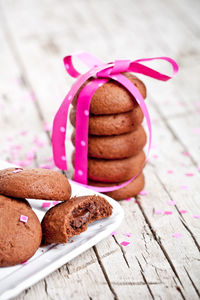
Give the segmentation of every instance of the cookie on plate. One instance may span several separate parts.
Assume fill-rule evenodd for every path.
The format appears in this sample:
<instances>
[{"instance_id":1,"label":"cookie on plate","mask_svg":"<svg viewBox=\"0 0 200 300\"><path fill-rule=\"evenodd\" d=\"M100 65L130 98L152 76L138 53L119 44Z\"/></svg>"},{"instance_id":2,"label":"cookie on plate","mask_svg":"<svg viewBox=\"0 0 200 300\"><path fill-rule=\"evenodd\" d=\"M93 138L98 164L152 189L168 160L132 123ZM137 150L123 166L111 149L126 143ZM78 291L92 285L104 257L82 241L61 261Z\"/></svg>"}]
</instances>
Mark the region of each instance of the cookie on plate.
<instances>
[{"instance_id":1,"label":"cookie on plate","mask_svg":"<svg viewBox=\"0 0 200 300\"><path fill-rule=\"evenodd\" d=\"M11 266L22 263L32 257L39 247L41 242L42 236L42 231L40 222L32 209L26 200L10 198L0 195L0 267L4 267Z\"/></svg>"},{"instance_id":2,"label":"cookie on plate","mask_svg":"<svg viewBox=\"0 0 200 300\"><path fill-rule=\"evenodd\" d=\"M123 200L131 197L135 197L144 187L145 183L144 173L140 173L137 177L128 184L125 186L117 190L103 193L105 194L116 200ZM103 187L107 187L111 186L118 185L122 184L123 182L115 184L116 183L106 183L89 180L88 181L88 185Z\"/></svg>"},{"instance_id":3,"label":"cookie on plate","mask_svg":"<svg viewBox=\"0 0 200 300\"><path fill-rule=\"evenodd\" d=\"M137 154L142 150L146 143L146 134L144 130L143 126L139 125L134 131L127 133L119 135L111 136L95 136L89 135L88 142L88 156L90 157L104 159L120 159L129 157ZM75 146L75 130L72 135L72 142Z\"/></svg>"},{"instance_id":4,"label":"cookie on plate","mask_svg":"<svg viewBox=\"0 0 200 300\"><path fill-rule=\"evenodd\" d=\"M67 178L61 173L56 171L39 168L28 169L16 168L7 168L9 169L0 170L0 194L18 198L42 199L46 200L50 200L65 201L69 199L71 195L71 187L69 183Z\"/></svg>"},{"instance_id":5,"label":"cookie on plate","mask_svg":"<svg viewBox=\"0 0 200 300\"><path fill-rule=\"evenodd\" d=\"M94 94L91 100L90 107L90 113L98 115L116 114L129 111L133 109L138 105L134 97L120 84L113 80L109 81L97 89ZM146 98L146 88L144 84L140 79L133 75L129 73L122 74L127 77L138 89L144 98ZM79 91L72 101L72 106L76 106L77 99ZM89 82L87 80L86 84Z\"/></svg>"},{"instance_id":6,"label":"cookie on plate","mask_svg":"<svg viewBox=\"0 0 200 300\"><path fill-rule=\"evenodd\" d=\"M43 241L44 244L57 243L66 243L69 239L75 235L79 235L83 231L87 230L88 224L101 219L108 217L112 214L112 207L107 200L102 197L95 195L90 196L73 197L69 201L61 203L48 210L44 217L42 221Z\"/></svg>"},{"instance_id":7,"label":"cookie on plate","mask_svg":"<svg viewBox=\"0 0 200 300\"><path fill-rule=\"evenodd\" d=\"M117 114L105 115L94 115L90 114L89 119L89 134L94 135L104 135L102 136L109 135L117 135L125 133L130 132L136 129L136 127L142 123L144 115L139 105L137 105L131 111ZM75 128L76 124L76 109L72 107L71 111L70 112L70 121L71 123Z\"/></svg>"}]
</instances>

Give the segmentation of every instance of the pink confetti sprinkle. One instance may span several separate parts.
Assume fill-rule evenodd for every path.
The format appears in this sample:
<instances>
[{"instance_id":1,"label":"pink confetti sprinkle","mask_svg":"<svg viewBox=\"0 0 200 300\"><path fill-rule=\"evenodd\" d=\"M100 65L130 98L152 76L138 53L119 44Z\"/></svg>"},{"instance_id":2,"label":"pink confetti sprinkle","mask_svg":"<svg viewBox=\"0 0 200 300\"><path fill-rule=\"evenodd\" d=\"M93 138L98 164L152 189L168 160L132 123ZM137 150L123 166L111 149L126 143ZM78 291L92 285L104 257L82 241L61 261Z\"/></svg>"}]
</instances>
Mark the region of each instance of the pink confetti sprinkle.
<instances>
[{"instance_id":1,"label":"pink confetti sprinkle","mask_svg":"<svg viewBox=\"0 0 200 300\"><path fill-rule=\"evenodd\" d=\"M132 198L128 198L124 200L127 201L127 202L132 200L130 199Z\"/></svg>"},{"instance_id":2,"label":"pink confetti sprinkle","mask_svg":"<svg viewBox=\"0 0 200 300\"><path fill-rule=\"evenodd\" d=\"M175 172L172 170L168 170L168 172L167 170L168 174L173 174Z\"/></svg>"},{"instance_id":3,"label":"pink confetti sprinkle","mask_svg":"<svg viewBox=\"0 0 200 300\"><path fill-rule=\"evenodd\" d=\"M61 202L57 201L53 201L53 205L56 205Z\"/></svg>"},{"instance_id":4,"label":"pink confetti sprinkle","mask_svg":"<svg viewBox=\"0 0 200 300\"><path fill-rule=\"evenodd\" d=\"M183 235L179 233L175 233L171 235L173 236L171 237L179 238Z\"/></svg>"},{"instance_id":5,"label":"pink confetti sprinkle","mask_svg":"<svg viewBox=\"0 0 200 300\"><path fill-rule=\"evenodd\" d=\"M168 203L168 205L175 206L176 205L175 201L171 200L169 200Z\"/></svg>"},{"instance_id":6,"label":"pink confetti sprinkle","mask_svg":"<svg viewBox=\"0 0 200 300\"><path fill-rule=\"evenodd\" d=\"M184 214L188 212L185 210L179 210L180 213L183 214Z\"/></svg>"},{"instance_id":7,"label":"pink confetti sprinkle","mask_svg":"<svg viewBox=\"0 0 200 300\"><path fill-rule=\"evenodd\" d=\"M172 215L172 211L165 211L164 214L167 215Z\"/></svg>"},{"instance_id":8,"label":"pink confetti sprinkle","mask_svg":"<svg viewBox=\"0 0 200 300\"><path fill-rule=\"evenodd\" d=\"M125 233L124 235L128 237L131 237L133 235L129 233Z\"/></svg>"},{"instance_id":9,"label":"pink confetti sprinkle","mask_svg":"<svg viewBox=\"0 0 200 300\"><path fill-rule=\"evenodd\" d=\"M35 156L35 153L32 151L28 151L26 154L26 158L29 160L33 160Z\"/></svg>"},{"instance_id":10,"label":"pink confetti sprinkle","mask_svg":"<svg viewBox=\"0 0 200 300\"><path fill-rule=\"evenodd\" d=\"M51 169L54 167L51 165L45 164L41 164L40 163L39 168L47 169Z\"/></svg>"},{"instance_id":11,"label":"pink confetti sprinkle","mask_svg":"<svg viewBox=\"0 0 200 300\"><path fill-rule=\"evenodd\" d=\"M21 167L32 165L30 164L33 163L29 160L25 160L18 163Z\"/></svg>"},{"instance_id":12,"label":"pink confetti sprinkle","mask_svg":"<svg viewBox=\"0 0 200 300\"><path fill-rule=\"evenodd\" d=\"M195 176L194 175L194 173L186 173L185 175L189 177Z\"/></svg>"},{"instance_id":13,"label":"pink confetti sprinkle","mask_svg":"<svg viewBox=\"0 0 200 300\"><path fill-rule=\"evenodd\" d=\"M200 134L200 128L194 128L193 131L194 134Z\"/></svg>"},{"instance_id":14,"label":"pink confetti sprinkle","mask_svg":"<svg viewBox=\"0 0 200 300\"><path fill-rule=\"evenodd\" d=\"M118 233L115 231L114 231L110 234L113 236L114 236Z\"/></svg>"},{"instance_id":15,"label":"pink confetti sprinkle","mask_svg":"<svg viewBox=\"0 0 200 300\"><path fill-rule=\"evenodd\" d=\"M13 173L17 173L22 171L24 169L20 168L14 168L16 169L11 172Z\"/></svg>"},{"instance_id":16,"label":"pink confetti sprinkle","mask_svg":"<svg viewBox=\"0 0 200 300\"><path fill-rule=\"evenodd\" d=\"M49 162L53 162L53 157L49 157L45 159L47 160L45 161Z\"/></svg>"},{"instance_id":17,"label":"pink confetti sprinkle","mask_svg":"<svg viewBox=\"0 0 200 300\"><path fill-rule=\"evenodd\" d=\"M25 131L21 131L20 134L20 135L25 136L27 133L27 131L23 130Z\"/></svg>"},{"instance_id":18,"label":"pink confetti sprinkle","mask_svg":"<svg viewBox=\"0 0 200 300\"><path fill-rule=\"evenodd\" d=\"M148 194L147 193L147 192L143 190L138 193L143 196Z\"/></svg>"},{"instance_id":19,"label":"pink confetti sprinkle","mask_svg":"<svg viewBox=\"0 0 200 300\"><path fill-rule=\"evenodd\" d=\"M27 223L28 219L28 217L24 215L20 215L20 221L26 223Z\"/></svg>"},{"instance_id":20,"label":"pink confetti sprinkle","mask_svg":"<svg viewBox=\"0 0 200 300\"><path fill-rule=\"evenodd\" d=\"M40 141L38 137L36 136L33 141L38 147L43 147L45 145L44 142Z\"/></svg>"},{"instance_id":21,"label":"pink confetti sprinkle","mask_svg":"<svg viewBox=\"0 0 200 300\"><path fill-rule=\"evenodd\" d=\"M199 219L200 217L200 215L193 215L194 218Z\"/></svg>"},{"instance_id":22,"label":"pink confetti sprinkle","mask_svg":"<svg viewBox=\"0 0 200 300\"><path fill-rule=\"evenodd\" d=\"M188 158L190 155L190 153L186 151L182 153L184 154L183 155L187 156Z\"/></svg>"},{"instance_id":23,"label":"pink confetti sprinkle","mask_svg":"<svg viewBox=\"0 0 200 300\"><path fill-rule=\"evenodd\" d=\"M156 159L159 158L159 155L154 154L154 155L151 156Z\"/></svg>"},{"instance_id":24,"label":"pink confetti sprinkle","mask_svg":"<svg viewBox=\"0 0 200 300\"><path fill-rule=\"evenodd\" d=\"M44 125L45 132L46 131L51 131L52 127L52 125L45 122Z\"/></svg>"},{"instance_id":25,"label":"pink confetti sprinkle","mask_svg":"<svg viewBox=\"0 0 200 300\"><path fill-rule=\"evenodd\" d=\"M36 99L35 96L33 92L30 92L29 95L29 100L33 101L33 103Z\"/></svg>"},{"instance_id":26,"label":"pink confetti sprinkle","mask_svg":"<svg viewBox=\"0 0 200 300\"><path fill-rule=\"evenodd\" d=\"M43 202L42 204L42 208L46 208L50 207L51 203L52 202Z\"/></svg>"},{"instance_id":27,"label":"pink confetti sprinkle","mask_svg":"<svg viewBox=\"0 0 200 300\"><path fill-rule=\"evenodd\" d=\"M164 212L161 210L155 209L154 212L154 214L162 214Z\"/></svg>"},{"instance_id":28,"label":"pink confetti sprinkle","mask_svg":"<svg viewBox=\"0 0 200 300\"><path fill-rule=\"evenodd\" d=\"M130 242L128 242L124 241L120 243L122 246L126 246L130 244Z\"/></svg>"},{"instance_id":29,"label":"pink confetti sprinkle","mask_svg":"<svg viewBox=\"0 0 200 300\"><path fill-rule=\"evenodd\" d=\"M184 190L188 189L188 186L186 185L181 185L181 189Z\"/></svg>"}]
</instances>

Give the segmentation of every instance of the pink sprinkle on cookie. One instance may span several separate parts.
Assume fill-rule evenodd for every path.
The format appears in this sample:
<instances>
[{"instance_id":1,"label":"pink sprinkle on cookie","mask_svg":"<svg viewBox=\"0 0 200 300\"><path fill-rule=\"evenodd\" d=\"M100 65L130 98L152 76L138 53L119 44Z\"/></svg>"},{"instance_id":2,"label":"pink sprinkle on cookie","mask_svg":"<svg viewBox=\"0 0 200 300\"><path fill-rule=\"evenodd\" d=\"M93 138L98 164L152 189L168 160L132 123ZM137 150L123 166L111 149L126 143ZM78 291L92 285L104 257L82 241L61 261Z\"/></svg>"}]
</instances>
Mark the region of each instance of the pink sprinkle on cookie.
<instances>
[{"instance_id":1,"label":"pink sprinkle on cookie","mask_svg":"<svg viewBox=\"0 0 200 300\"><path fill-rule=\"evenodd\" d=\"M57 205L59 202L60 201L53 201L53 205Z\"/></svg>"},{"instance_id":2,"label":"pink sprinkle on cookie","mask_svg":"<svg viewBox=\"0 0 200 300\"><path fill-rule=\"evenodd\" d=\"M46 208L50 207L51 203L49 202L43 202L42 204L42 208Z\"/></svg>"},{"instance_id":3,"label":"pink sprinkle on cookie","mask_svg":"<svg viewBox=\"0 0 200 300\"><path fill-rule=\"evenodd\" d=\"M126 246L130 244L130 242L128 242L124 241L120 243L122 246Z\"/></svg>"},{"instance_id":4,"label":"pink sprinkle on cookie","mask_svg":"<svg viewBox=\"0 0 200 300\"><path fill-rule=\"evenodd\" d=\"M24 223L27 223L28 219L28 217L24 215L20 215L20 221Z\"/></svg>"}]
</instances>

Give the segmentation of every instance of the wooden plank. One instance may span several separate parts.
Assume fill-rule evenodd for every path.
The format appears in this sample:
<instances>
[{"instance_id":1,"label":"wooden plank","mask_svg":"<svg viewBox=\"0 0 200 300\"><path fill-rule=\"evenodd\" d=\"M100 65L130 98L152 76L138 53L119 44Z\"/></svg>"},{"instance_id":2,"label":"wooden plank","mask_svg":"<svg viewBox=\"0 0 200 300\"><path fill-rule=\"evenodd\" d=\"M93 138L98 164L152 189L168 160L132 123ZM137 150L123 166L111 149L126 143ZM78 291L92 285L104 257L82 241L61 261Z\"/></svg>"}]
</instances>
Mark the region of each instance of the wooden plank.
<instances>
[{"instance_id":1,"label":"wooden plank","mask_svg":"<svg viewBox=\"0 0 200 300\"><path fill-rule=\"evenodd\" d=\"M175 199L167 195L173 192L179 209L180 209L183 196L188 211L196 210L195 202L191 206L185 193L180 195L174 185L174 179L169 182L169 178L166 176L166 162L169 162L173 158L173 166L176 174L179 171L180 165L174 164L179 157L171 150L171 145L174 145L174 140L168 129L164 124L167 122L164 119L160 120L159 112L155 113L152 106L151 111L155 122L155 132L158 132L156 136L156 142L159 141L162 147L160 156L163 156L158 167L155 163L153 165L156 171L155 175L151 168L147 171L147 178L151 178L152 181L149 187L147 185L149 201L144 201L140 207L143 217L137 207L136 214L138 216L138 223L133 222L132 214L130 217L129 212L132 211L128 205L124 208L127 216L126 222L129 224L121 226L120 231L122 236L126 229L128 231L132 227L137 236L137 260L132 253L132 248L125 248L122 253L121 247L116 244L121 242L121 237L117 235L115 243L112 238L103 242L94 249L102 269L108 277L113 290L123 300L125 290L127 290L127 297L131 297L136 291L137 299L140 296L159 298L160 295L164 299L171 299L173 295L179 298L197 299L198 293L195 290L198 287L197 267L198 256L196 251L198 250L189 232L178 218L178 213L174 212L173 218L165 220L164 226L162 225L163 219L160 218L158 223L157 216L152 216L152 203L156 197L154 187L159 196L159 202L154 202L164 209L167 205L168 199ZM37 20L42 29L42 34L38 32L34 35L34 19L30 11L37 11L38 6L32 3L28 8L25 2L21 2L21 7L25 7L26 9L16 10L17 7L6 9L7 18L13 20L13 23L9 23L12 37L25 67L27 75L38 96L42 113L51 121L56 105L53 105L49 109L46 107L46 98L52 103L58 90L59 100L62 93L65 91L64 70L59 69L56 64L58 53L64 53L67 46L66 37L66 11L70 12L69 21L72 33L69 33L69 40L74 42L68 49L80 48L82 41L84 46L90 41L90 46L86 46L106 59L110 58L110 53L119 58L122 52L125 56L131 57L133 49L138 56L150 56L151 53L157 55L158 48L161 54L164 54L166 50L158 44L166 45L161 41L161 32L158 33L153 31L154 45L152 46L152 41L148 39L148 31L146 29L149 24L152 24L154 9L148 11L149 5L146 10L148 12L146 19L141 18L143 6L134 7L134 19L130 7L133 8L130 1L126 1L130 5L121 5L119 1L115 1L116 6L108 5L106 1L101 2L101 5L92 1L86 15L83 15L82 12L86 8L86 2L82 1L73 2L72 5L64 4L64 8L58 5L54 14L50 14L56 27L55 31L45 26L45 13L49 17L49 10L46 11L45 2L41 4L41 11ZM161 99L158 96L163 93L166 98L175 97L176 82L174 85L167 85L166 89L163 85L155 88L154 83L149 81L152 97L155 104L154 98ZM170 107L163 107L162 113L164 116L176 116L176 115L190 112L190 106L171 103ZM190 247L193 259L190 260L187 258L187 250L181 243L177 245L170 235L176 229L181 231L187 238L187 246ZM49 65L62 87L50 90L47 87L54 84L52 75L48 71ZM192 222L198 220L192 219L191 225L188 217L187 224L188 228L196 233L195 223ZM180 153L185 149L176 140L175 152ZM20 27L30 19L30 26L22 30ZM46 78L45 86L40 86L40 77ZM106 256L108 247L114 251L112 256ZM181 86L179 86L177 99L181 97ZM33 59L34 64L29 68L29 58ZM115 30L120 35L112 36L111 32ZM91 39L91 36L98 35L97 44L95 39ZM75 15L80 23L72 22ZM196 181L192 184L192 189L198 186ZM170 54L174 54L174 49L168 49ZM42 59L43 65L40 68L37 67ZM184 282L185 292L179 281ZM174 248L171 245L173 243L177 249L174 255ZM127 271L127 261L131 269ZM52 288L52 293L56 298L54 288ZM177 34L182 28L179 24ZM169 35L172 32L172 26L168 32ZM156 19L153 29L155 29L157 23ZM193 200L195 194L189 195ZM186 76L186 71L180 81ZM146 48L143 47L145 38ZM76 270L76 264L74 263L73 268ZM114 267L118 268L113 274ZM184 38L180 38L180 45ZM156 228L156 235L152 229ZM115 265L112 262L111 258L116 262ZM137 41L137 50L134 42ZM167 224L170 230L166 231ZM15 31L16 34L14 38L12 36ZM46 50L49 55L45 57ZM75 291L76 285L71 289ZM121 29L120 26L122 24L125 26ZM118 24L118 16L121 17ZM105 45L105 48L97 46ZM177 182L183 178L177 178ZM158 126L162 125L160 131ZM45 51L43 49L43 45L45 45ZM183 263L183 267L178 266ZM89 24L83 27L83 24ZM90 24L93 24L92 30ZM137 278L140 278L139 284ZM17 26L18 30L14 31ZM27 40L26 43L21 41ZM55 34L59 35L55 38ZM85 38L84 42L81 38ZM193 166L190 166L193 171ZM185 268L189 275L188 277Z\"/></svg>"}]
</instances>

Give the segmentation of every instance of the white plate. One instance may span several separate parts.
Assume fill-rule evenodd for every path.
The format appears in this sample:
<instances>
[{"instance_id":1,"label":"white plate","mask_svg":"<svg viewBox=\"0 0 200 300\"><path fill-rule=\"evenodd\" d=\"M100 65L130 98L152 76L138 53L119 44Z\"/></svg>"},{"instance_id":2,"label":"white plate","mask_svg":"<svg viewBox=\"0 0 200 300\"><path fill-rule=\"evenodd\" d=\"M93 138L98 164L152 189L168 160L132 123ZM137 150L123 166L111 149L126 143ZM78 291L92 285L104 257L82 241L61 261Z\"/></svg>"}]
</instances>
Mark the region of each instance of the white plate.
<instances>
[{"instance_id":1,"label":"white plate","mask_svg":"<svg viewBox=\"0 0 200 300\"><path fill-rule=\"evenodd\" d=\"M60 245L52 245L38 249L36 253L27 263L15 266L14 267L0 268L0 299L10 299L37 282L72 259L96 244L103 239L111 234L120 224L123 218L123 211L120 205L110 197L103 195L113 207L113 214L108 218L97 221L89 225L87 231L78 236L72 238L73 242ZM72 190L72 196L100 194L88 189L84 188L73 182L71 182ZM46 201L38 200L29 200L32 207L39 218L41 220L48 208L42 208L41 204ZM2 169L13 166L5 162L0 161L0 169Z\"/></svg>"}]
</instances>

